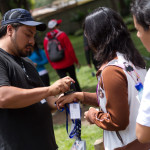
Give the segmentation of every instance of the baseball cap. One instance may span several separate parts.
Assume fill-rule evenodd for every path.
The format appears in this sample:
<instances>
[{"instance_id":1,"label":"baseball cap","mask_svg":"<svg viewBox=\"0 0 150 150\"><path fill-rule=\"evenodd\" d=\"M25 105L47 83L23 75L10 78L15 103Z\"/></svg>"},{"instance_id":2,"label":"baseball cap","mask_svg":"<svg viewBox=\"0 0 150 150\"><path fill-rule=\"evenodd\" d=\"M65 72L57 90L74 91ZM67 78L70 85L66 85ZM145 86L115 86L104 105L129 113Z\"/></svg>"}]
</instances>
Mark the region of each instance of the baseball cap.
<instances>
[{"instance_id":1,"label":"baseball cap","mask_svg":"<svg viewBox=\"0 0 150 150\"><path fill-rule=\"evenodd\" d=\"M52 29L52 27L53 29L56 25L61 24L62 20L61 19L59 20L53 19L49 21L48 24L48 28Z\"/></svg>"},{"instance_id":2,"label":"baseball cap","mask_svg":"<svg viewBox=\"0 0 150 150\"><path fill-rule=\"evenodd\" d=\"M24 9L20 8L15 8L17 9L12 9L6 12L3 17L1 22L1 26L3 26L7 24L18 23L19 23L29 26L36 26L36 29L40 31L44 31L46 28L46 24L42 23L43 22L38 22L34 21L32 17L30 12Z\"/></svg>"}]
</instances>

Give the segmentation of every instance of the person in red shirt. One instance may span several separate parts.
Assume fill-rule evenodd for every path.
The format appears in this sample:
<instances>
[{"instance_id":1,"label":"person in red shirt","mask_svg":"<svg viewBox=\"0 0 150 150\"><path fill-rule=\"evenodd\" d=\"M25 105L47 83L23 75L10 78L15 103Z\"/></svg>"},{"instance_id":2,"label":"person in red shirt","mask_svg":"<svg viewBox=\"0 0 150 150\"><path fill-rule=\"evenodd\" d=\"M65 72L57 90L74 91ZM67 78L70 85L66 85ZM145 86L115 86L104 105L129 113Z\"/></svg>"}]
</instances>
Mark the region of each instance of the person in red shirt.
<instances>
[{"instance_id":1,"label":"person in red shirt","mask_svg":"<svg viewBox=\"0 0 150 150\"><path fill-rule=\"evenodd\" d=\"M59 30L59 25L61 24L62 20L59 20L53 19L48 22L48 27L50 30L51 31L47 33L45 38L44 39L44 49L48 60L53 69L55 69L59 77L62 78L68 75L67 74L68 72L69 76L75 80L75 83L76 91L81 91L81 89L76 76L75 68L74 64L76 64L78 68L80 65L76 56L72 45L71 42L68 37L66 33ZM57 40L59 41L61 45L64 50L65 57L64 55L64 57L61 61L57 62L52 62L49 57L47 46L48 44L48 40L51 39L56 36L56 34L57 36Z\"/></svg>"}]
</instances>

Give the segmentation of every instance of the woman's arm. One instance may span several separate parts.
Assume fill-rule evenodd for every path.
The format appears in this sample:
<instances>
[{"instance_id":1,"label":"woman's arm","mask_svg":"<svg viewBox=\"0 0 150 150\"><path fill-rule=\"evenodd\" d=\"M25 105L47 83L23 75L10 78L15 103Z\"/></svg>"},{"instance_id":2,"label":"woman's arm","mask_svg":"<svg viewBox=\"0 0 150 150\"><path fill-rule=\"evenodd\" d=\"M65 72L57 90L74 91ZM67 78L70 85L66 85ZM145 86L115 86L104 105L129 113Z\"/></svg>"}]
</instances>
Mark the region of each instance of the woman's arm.
<instances>
[{"instance_id":1,"label":"woman's arm","mask_svg":"<svg viewBox=\"0 0 150 150\"><path fill-rule=\"evenodd\" d=\"M56 103L58 108L59 109L63 107L65 106L63 105L74 102L79 102L79 101L84 104L90 104L88 105L98 106L98 104L97 100L96 93L80 92L76 92L65 96L60 97L57 101Z\"/></svg>"},{"instance_id":2,"label":"woman's arm","mask_svg":"<svg viewBox=\"0 0 150 150\"><path fill-rule=\"evenodd\" d=\"M90 122L94 123L101 128L105 130L114 131L123 130L128 126L129 122L129 114L128 95L128 89L126 76L122 69L118 67L114 66L109 66L105 68L102 73L103 82L100 83L100 86L105 89L106 99L106 107L107 113L105 113L102 111L97 111L92 108L91 110L90 108L88 113L86 113L86 117Z\"/></svg>"},{"instance_id":3,"label":"woman's arm","mask_svg":"<svg viewBox=\"0 0 150 150\"><path fill-rule=\"evenodd\" d=\"M138 139L141 143L149 143L150 141L150 127L144 126L138 123L136 123L136 135Z\"/></svg>"}]
</instances>

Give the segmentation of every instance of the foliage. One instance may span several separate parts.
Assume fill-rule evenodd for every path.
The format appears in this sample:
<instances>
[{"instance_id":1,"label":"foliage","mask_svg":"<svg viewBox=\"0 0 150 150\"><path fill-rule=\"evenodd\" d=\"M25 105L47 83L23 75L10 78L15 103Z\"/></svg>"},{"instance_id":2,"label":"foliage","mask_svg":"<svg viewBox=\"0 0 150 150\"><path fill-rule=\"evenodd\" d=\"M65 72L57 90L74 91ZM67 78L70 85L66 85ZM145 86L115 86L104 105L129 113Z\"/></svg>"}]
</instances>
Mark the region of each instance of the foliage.
<instances>
[{"instance_id":1,"label":"foliage","mask_svg":"<svg viewBox=\"0 0 150 150\"><path fill-rule=\"evenodd\" d=\"M130 14L130 3L133 1L131 0L119 0L119 4L118 2L120 8L119 9L122 16L126 16Z\"/></svg>"},{"instance_id":2,"label":"foliage","mask_svg":"<svg viewBox=\"0 0 150 150\"><path fill-rule=\"evenodd\" d=\"M145 48L139 38L137 38L136 33L137 32L132 32L131 36L135 44L135 45L139 51L141 55L142 55L146 62L146 67L149 68L150 66L150 54Z\"/></svg>"},{"instance_id":3,"label":"foliage","mask_svg":"<svg viewBox=\"0 0 150 150\"><path fill-rule=\"evenodd\" d=\"M0 11L2 15L7 11L14 8L23 8L29 10L33 8L34 4L34 0L0 0L1 4L0 7Z\"/></svg>"},{"instance_id":4,"label":"foliage","mask_svg":"<svg viewBox=\"0 0 150 150\"><path fill-rule=\"evenodd\" d=\"M34 6L36 8L38 8L52 3L54 0L35 0L36 2Z\"/></svg>"},{"instance_id":5,"label":"foliage","mask_svg":"<svg viewBox=\"0 0 150 150\"><path fill-rule=\"evenodd\" d=\"M74 34L76 36L84 35L83 34L83 29L81 29L77 30Z\"/></svg>"},{"instance_id":6,"label":"foliage","mask_svg":"<svg viewBox=\"0 0 150 150\"><path fill-rule=\"evenodd\" d=\"M135 29L132 16L130 15L126 17L123 18L125 19L123 19L128 28L129 31L135 31Z\"/></svg>"},{"instance_id":7,"label":"foliage","mask_svg":"<svg viewBox=\"0 0 150 150\"><path fill-rule=\"evenodd\" d=\"M79 23L80 27L82 26L82 23L87 13L80 10L77 10L76 13L72 13L72 16L70 20L71 22L75 22Z\"/></svg>"}]
</instances>

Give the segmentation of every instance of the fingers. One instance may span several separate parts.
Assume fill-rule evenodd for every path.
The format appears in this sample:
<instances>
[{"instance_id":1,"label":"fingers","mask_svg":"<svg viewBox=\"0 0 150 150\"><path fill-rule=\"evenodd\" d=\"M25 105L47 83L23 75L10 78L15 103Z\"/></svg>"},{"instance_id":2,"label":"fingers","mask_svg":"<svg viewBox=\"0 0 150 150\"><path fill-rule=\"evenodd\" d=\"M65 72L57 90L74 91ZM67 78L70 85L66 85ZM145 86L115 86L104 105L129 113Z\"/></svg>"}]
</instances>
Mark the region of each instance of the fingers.
<instances>
[{"instance_id":1,"label":"fingers","mask_svg":"<svg viewBox=\"0 0 150 150\"><path fill-rule=\"evenodd\" d=\"M63 93L69 90L70 89L70 85L64 81L62 81L64 80L60 81L59 88L60 93Z\"/></svg>"},{"instance_id":2,"label":"fingers","mask_svg":"<svg viewBox=\"0 0 150 150\"><path fill-rule=\"evenodd\" d=\"M84 113L84 117L91 125L91 120L90 122L88 115L89 117L89 111L87 111Z\"/></svg>"},{"instance_id":3,"label":"fingers","mask_svg":"<svg viewBox=\"0 0 150 150\"><path fill-rule=\"evenodd\" d=\"M59 110L61 108L64 107L65 102L62 101L65 101L64 96L63 96L61 97L56 101L56 105Z\"/></svg>"},{"instance_id":4,"label":"fingers","mask_svg":"<svg viewBox=\"0 0 150 150\"><path fill-rule=\"evenodd\" d=\"M70 88L71 82L75 83L75 81L71 78L68 76L65 77L59 80L61 80L60 89L60 91L63 93L69 90Z\"/></svg>"},{"instance_id":5,"label":"fingers","mask_svg":"<svg viewBox=\"0 0 150 150\"><path fill-rule=\"evenodd\" d=\"M92 107L90 107L88 112L87 110L84 114L84 118L91 124L95 123L94 122L94 120L98 111L94 108Z\"/></svg>"},{"instance_id":6,"label":"fingers","mask_svg":"<svg viewBox=\"0 0 150 150\"><path fill-rule=\"evenodd\" d=\"M87 111L85 112L84 113L84 118L87 119L88 111Z\"/></svg>"},{"instance_id":7,"label":"fingers","mask_svg":"<svg viewBox=\"0 0 150 150\"><path fill-rule=\"evenodd\" d=\"M74 96L74 94L68 94L70 95L60 97L56 102L57 108L59 109L63 107L64 107L65 104L71 103L77 100L76 99Z\"/></svg>"},{"instance_id":8,"label":"fingers","mask_svg":"<svg viewBox=\"0 0 150 150\"><path fill-rule=\"evenodd\" d=\"M65 84L69 84L70 86L71 82L75 83L75 81L71 78L68 76L65 77L61 79L63 80L67 83Z\"/></svg>"},{"instance_id":9,"label":"fingers","mask_svg":"<svg viewBox=\"0 0 150 150\"><path fill-rule=\"evenodd\" d=\"M71 82L75 83L73 82L76 82L71 78L68 76L67 76L63 78L58 80L53 84L51 85L50 90L53 96L54 95L55 95L63 93L69 90L70 88Z\"/></svg>"},{"instance_id":10,"label":"fingers","mask_svg":"<svg viewBox=\"0 0 150 150\"><path fill-rule=\"evenodd\" d=\"M90 107L89 110L90 111L94 111L96 109L94 107Z\"/></svg>"}]
</instances>

